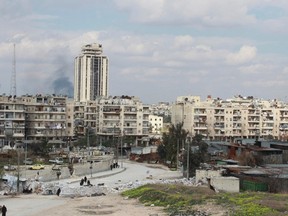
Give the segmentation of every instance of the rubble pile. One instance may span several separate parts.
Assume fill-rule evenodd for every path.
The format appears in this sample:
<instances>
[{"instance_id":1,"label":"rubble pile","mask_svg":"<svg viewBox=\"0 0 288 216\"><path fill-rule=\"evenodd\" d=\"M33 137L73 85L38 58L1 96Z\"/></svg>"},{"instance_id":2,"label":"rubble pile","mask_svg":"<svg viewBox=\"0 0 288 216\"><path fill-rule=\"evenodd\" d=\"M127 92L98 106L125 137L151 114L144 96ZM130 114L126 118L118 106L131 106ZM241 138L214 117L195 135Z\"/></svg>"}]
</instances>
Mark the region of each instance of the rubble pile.
<instances>
[{"instance_id":1,"label":"rubble pile","mask_svg":"<svg viewBox=\"0 0 288 216\"><path fill-rule=\"evenodd\" d=\"M42 195L49 195L56 194L59 187L61 190L60 196L72 197L95 196L100 196L112 193L118 193L129 189L133 189L146 184L181 184L189 186L197 186L194 178L189 179L183 178L181 179L167 179L151 180L139 181L124 183L117 183L113 186L108 186L103 183L96 185L90 186L86 185L80 186L67 183L42 183Z\"/></svg>"},{"instance_id":2,"label":"rubble pile","mask_svg":"<svg viewBox=\"0 0 288 216\"><path fill-rule=\"evenodd\" d=\"M151 180L139 181L131 182L123 184L116 184L118 185L112 188L107 188L107 191L111 193L119 192L129 189L133 189L139 187L143 185L150 184L182 184L188 186L199 186L199 183L196 184L195 178L194 177L189 179L184 178L180 179L167 179Z\"/></svg>"},{"instance_id":3,"label":"rubble pile","mask_svg":"<svg viewBox=\"0 0 288 216\"><path fill-rule=\"evenodd\" d=\"M42 185L42 190L43 190L42 194L45 195L49 195L56 194L58 189L60 188L61 190L60 196L71 197L77 197L92 196L96 196L105 195L107 192L105 187L93 186L83 185L85 186L72 186L67 183L46 183Z\"/></svg>"},{"instance_id":4,"label":"rubble pile","mask_svg":"<svg viewBox=\"0 0 288 216\"><path fill-rule=\"evenodd\" d=\"M33 179L29 179L25 181L21 182L20 191L24 193L35 193L45 195L57 195L57 190L61 190L60 196L71 197L96 196L100 196L113 193L119 193L126 190L136 188L143 185L150 184L180 184L188 186L198 186L204 184L196 181L194 177L189 179L185 178L180 178L156 179L151 176L151 178L147 178L144 180L138 181L140 180L132 181L127 183L123 183L119 180L113 184L113 183L108 184L107 186L105 182L100 182L96 185L92 185L89 180L83 184L75 184L76 180L69 183L69 182L60 181L56 182L42 182L41 179L37 180ZM6 176L6 181L1 188L4 189L1 194L10 194L17 191L17 178L13 176Z\"/></svg>"}]
</instances>

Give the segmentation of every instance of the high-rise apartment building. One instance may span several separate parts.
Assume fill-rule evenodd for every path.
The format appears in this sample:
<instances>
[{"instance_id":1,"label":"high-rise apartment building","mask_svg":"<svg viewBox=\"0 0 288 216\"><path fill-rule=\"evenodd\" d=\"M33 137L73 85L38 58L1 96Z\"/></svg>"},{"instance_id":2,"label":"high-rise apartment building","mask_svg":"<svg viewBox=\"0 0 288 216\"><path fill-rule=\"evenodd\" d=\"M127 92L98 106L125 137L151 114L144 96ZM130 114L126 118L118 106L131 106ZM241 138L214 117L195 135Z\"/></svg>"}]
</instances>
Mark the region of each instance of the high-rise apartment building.
<instances>
[{"instance_id":1,"label":"high-rise apartment building","mask_svg":"<svg viewBox=\"0 0 288 216\"><path fill-rule=\"evenodd\" d=\"M109 69L108 60L107 56L102 55L103 50L101 44L93 43L94 44L89 44L82 47L82 51L81 55L80 55L75 58L74 73L74 100L82 102L94 100L99 96L108 96L108 73Z\"/></svg>"}]
</instances>

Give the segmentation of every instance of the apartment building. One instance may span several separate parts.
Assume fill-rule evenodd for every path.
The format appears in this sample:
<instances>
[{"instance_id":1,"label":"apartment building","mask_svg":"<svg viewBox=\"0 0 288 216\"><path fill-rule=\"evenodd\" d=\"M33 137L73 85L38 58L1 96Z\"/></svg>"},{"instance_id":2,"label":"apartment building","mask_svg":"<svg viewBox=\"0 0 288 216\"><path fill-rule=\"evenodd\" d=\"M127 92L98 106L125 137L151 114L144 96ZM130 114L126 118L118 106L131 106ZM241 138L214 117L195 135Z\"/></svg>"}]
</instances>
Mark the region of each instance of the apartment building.
<instances>
[{"instance_id":1,"label":"apartment building","mask_svg":"<svg viewBox=\"0 0 288 216\"><path fill-rule=\"evenodd\" d=\"M11 142L16 142L24 139L25 135L25 106L22 100L19 100L18 98L10 96L0 95L0 146L6 145L11 143L13 145Z\"/></svg>"},{"instance_id":2,"label":"apartment building","mask_svg":"<svg viewBox=\"0 0 288 216\"><path fill-rule=\"evenodd\" d=\"M250 97L235 96L235 98L223 100L219 98L214 99L209 96L202 102L198 96L182 96L177 98L176 103L172 105L172 123L175 124L183 122L183 128L188 131L189 131L190 135L201 134L211 140L232 140L235 138L271 138L283 140L288 140L288 105L278 100L269 100L257 99Z\"/></svg>"},{"instance_id":3,"label":"apartment building","mask_svg":"<svg viewBox=\"0 0 288 216\"><path fill-rule=\"evenodd\" d=\"M7 145L13 146L15 143L27 140L36 142L45 139L48 141L57 140L63 140L67 136L66 127L66 97L58 96L27 95L19 97L13 97L4 95L0 95L0 146Z\"/></svg>"},{"instance_id":4,"label":"apartment building","mask_svg":"<svg viewBox=\"0 0 288 216\"><path fill-rule=\"evenodd\" d=\"M143 104L137 97L121 96L117 97L98 97L95 101L77 102L71 102L69 106L68 110L73 110L68 117L68 119L74 119L67 124L69 129L68 134L74 134L74 136L84 136L88 133L97 135L97 139L100 144L105 142L108 140L114 140L124 136L130 139L130 145L145 145L148 143L149 125L149 106Z\"/></svg>"},{"instance_id":5,"label":"apartment building","mask_svg":"<svg viewBox=\"0 0 288 216\"><path fill-rule=\"evenodd\" d=\"M162 133L163 125L163 118L162 116L154 115L149 115L150 131L151 134L154 135L160 135Z\"/></svg>"},{"instance_id":6,"label":"apartment building","mask_svg":"<svg viewBox=\"0 0 288 216\"><path fill-rule=\"evenodd\" d=\"M130 145L147 145L148 141L149 127L149 105L144 105L138 98L126 96L114 97L100 97L93 101L80 102L76 102L63 96L49 95L26 95L14 98L7 96L0 96L0 145L6 145L12 142L21 142L28 140L27 142L38 142L45 140L51 143L65 143L74 137L82 137L88 134L95 134L99 139L99 144L109 140L119 138L124 136L130 139Z\"/></svg>"},{"instance_id":7,"label":"apartment building","mask_svg":"<svg viewBox=\"0 0 288 216\"><path fill-rule=\"evenodd\" d=\"M108 57L103 55L102 56L103 49L101 44L94 43L92 44L88 44L82 47L82 51L81 55L77 56L74 63L74 100L83 102L87 101L91 101L95 100L99 96L108 96L108 68L109 64L108 63Z\"/></svg>"},{"instance_id":8,"label":"apartment building","mask_svg":"<svg viewBox=\"0 0 288 216\"><path fill-rule=\"evenodd\" d=\"M27 140L41 140L45 139L49 141L50 140L62 140L67 137L66 126L66 103L67 97L62 96L50 95L37 95L35 96L22 96L21 98L25 106L25 121L26 133L25 135Z\"/></svg>"}]
</instances>

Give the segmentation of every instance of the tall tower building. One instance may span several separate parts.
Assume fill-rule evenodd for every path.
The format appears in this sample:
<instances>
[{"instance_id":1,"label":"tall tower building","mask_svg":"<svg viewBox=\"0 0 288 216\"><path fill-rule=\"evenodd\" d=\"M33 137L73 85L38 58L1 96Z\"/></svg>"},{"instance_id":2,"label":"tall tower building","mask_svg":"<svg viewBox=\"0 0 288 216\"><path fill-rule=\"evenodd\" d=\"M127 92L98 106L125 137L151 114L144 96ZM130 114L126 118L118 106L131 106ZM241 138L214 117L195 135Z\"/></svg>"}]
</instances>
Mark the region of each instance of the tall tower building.
<instances>
[{"instance_id":1,"label":"tall tower building","mask_svg":"<svg viewBox=\"0 0 288 216\"><path fill-rule=\"evenodd\" d=\"M103 52L101 44L93 43L94 44L89 44L82 47L82 54L75 58L74 81L74 100L77 101L82 101L80 102L95 100L97 96L108 96L108 60L107 56L103 56L102 53Z\"/></svg>"}]
</instances>

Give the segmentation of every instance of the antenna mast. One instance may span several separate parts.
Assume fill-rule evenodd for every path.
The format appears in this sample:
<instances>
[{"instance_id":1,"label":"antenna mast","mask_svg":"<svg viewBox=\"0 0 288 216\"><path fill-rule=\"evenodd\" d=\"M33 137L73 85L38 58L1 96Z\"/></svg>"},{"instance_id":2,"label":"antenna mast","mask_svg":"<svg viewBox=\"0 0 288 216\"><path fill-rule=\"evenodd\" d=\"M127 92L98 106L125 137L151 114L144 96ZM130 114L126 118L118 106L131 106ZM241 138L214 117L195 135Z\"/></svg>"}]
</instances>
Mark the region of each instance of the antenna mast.
<instances>
[{"instance_id":1,"label":"antenna mast","mask_svg":"<svg viewBox=\"0 0 288 216\"><path fill-rule=\"evenodd\" d=\"M17 45L13 44L13 49L14 47L13 54L12 69L11 82L10 91L10 95L13 96L11 97L16 96L16 54L15 49L16 51L16 46Z\"/></svg>"}]
</instances>

